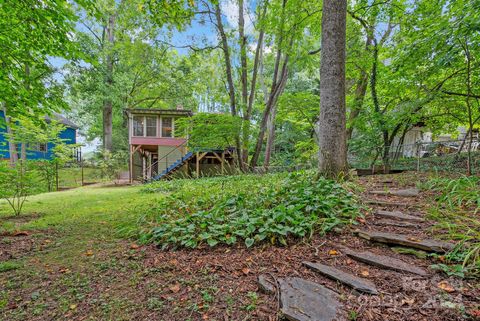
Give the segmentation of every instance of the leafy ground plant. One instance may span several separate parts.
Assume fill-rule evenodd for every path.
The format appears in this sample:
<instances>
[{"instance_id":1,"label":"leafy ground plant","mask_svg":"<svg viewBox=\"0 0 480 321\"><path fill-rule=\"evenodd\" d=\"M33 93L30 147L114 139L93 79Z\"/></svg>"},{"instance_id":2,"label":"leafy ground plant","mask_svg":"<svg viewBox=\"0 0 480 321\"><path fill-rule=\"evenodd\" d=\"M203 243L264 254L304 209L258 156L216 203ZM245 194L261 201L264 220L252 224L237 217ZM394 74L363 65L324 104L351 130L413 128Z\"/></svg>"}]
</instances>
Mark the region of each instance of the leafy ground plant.
<instances>
[{"instance_id":1,"label":"leafy ground plant","mask_svg":"<svg viewBox=\"0 0 480 321\"><path fill-rule=\"evenodd\" d=\"M265 241L286 245L289 239L308 238L314 233L325 233L335 227L353 222L360 212L354 195L337 182L321 178L316 179L313 172L297 172L289 174L281 173L260 176L250 175L194 180L182 180L155 183L145 187L144 192L160 191L171 193L143 217L142 225L147 226L141 234L142 241L152 241L164 247L183 247L194 248L206 243L210 246L221 244L231 245L242 239L247 247Z\"/></svg>"}]
</instances>

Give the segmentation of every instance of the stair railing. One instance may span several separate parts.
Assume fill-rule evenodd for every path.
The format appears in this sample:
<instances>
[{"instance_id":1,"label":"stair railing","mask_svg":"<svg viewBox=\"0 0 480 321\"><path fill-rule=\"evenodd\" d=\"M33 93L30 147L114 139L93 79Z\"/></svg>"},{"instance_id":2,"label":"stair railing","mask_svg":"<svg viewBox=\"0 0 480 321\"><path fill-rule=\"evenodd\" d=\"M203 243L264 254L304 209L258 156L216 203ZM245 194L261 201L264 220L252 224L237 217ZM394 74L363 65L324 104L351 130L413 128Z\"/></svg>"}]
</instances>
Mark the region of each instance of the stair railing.
<instances>
[{"instance_id":1,"label":"stair railing","mask_svg":"<svg viewBox=\"0 0 480 321\"><path fill-rule=\"evenodd\" d=\"M167 169L169 166L168 161L168 157L169 155L182 147L186 146L188 142L188 140L185 140L183 143L177 146L164 156L156 161L146 168L145 172L148 173L148 172L154 165L158 164L163 160L165 159L165 164L166 164L165 168ZM156 176L159 173L152 173L152 177ZM183 152L181 157L184 157ZM177 160L176 158L175 161Z\"/></svg>"}]
</instances>

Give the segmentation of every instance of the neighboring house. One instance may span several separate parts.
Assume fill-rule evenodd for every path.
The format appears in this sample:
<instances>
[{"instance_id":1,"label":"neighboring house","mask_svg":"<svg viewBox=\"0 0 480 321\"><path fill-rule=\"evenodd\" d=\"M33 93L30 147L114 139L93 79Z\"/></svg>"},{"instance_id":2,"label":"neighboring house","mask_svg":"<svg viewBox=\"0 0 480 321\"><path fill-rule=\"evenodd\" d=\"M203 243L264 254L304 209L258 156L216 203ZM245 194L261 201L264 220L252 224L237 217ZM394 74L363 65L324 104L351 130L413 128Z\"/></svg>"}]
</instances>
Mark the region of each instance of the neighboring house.
<instances>
[{"instance_id":1,"label":"neighboring house","mask_svg":"<svg viewBox=\"0 0 480 321\"><path fill-rule=\"evenodd\" d=\"M462 152L466 150L466 145L462 143L468 133L465 127L457 127L458 137L454 140L451 134L445 134L437 135L434 140L432 132L422 123L419 123L405 133L405 135L402 142L399 136L395 137L390 150L391 156L395 158L402 157L425 157L430 155L438 149L438 153L447 153L455 151L462 147ZM478 131L473 130L474 141L472 145L472 150L477 150L479 147L479 136Z\"/></svg>"},{"instance_id":2,"label":"neighboring house","mask_svg":"<svg viewBox=\"0 0 480 321\"><path fill-rule=\"evenodd\" d=\"M129 158L130 180L156 180L169 177L173 174L191 176L195 172L195 176L212 174L220 172L232 171L234 161L232 150L203 150L192 148L188 150L188 140L184 134L176 131L175 124L177 119L192 116L192 111L180 108L172 110L135 108L125 110L128 118L129 142Z\"/></svg>"},{"instance_id":3,"label":"neighboring house","mask_svg":"<svg viewBox=\"0 0 480 321\"><path fill-rule=\"evenodd\" d=\"M53 151L55 144L50 142L48 143L35 143L37 144L30 143L27 147L26 153L27 159L35 160L36 159L45 159L50 160L54 157ZM62 139L65 144L76 144L76 139L78 126L60 114L54 114L54 119L55 121L64 125L65 129L60 133L59 138ZM3 111L0 111L0 159L9 159L10 156L8 142L6 136L6 131ZM47 116L45 117L47 124L53 120ZM17 151L20 157L20 146L17 146Z\"/></svg>"}]
</instances>

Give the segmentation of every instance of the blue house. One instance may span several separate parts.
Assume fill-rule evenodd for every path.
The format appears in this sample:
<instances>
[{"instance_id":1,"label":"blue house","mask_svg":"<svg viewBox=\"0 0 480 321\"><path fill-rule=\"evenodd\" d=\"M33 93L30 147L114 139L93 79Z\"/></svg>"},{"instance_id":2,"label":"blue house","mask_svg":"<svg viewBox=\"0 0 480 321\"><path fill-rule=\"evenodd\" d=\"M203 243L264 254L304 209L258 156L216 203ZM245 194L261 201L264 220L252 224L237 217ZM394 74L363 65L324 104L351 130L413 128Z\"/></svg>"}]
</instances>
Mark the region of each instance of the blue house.
<instances>
[{"instance_id":1,"label":"blue house","mask_svg":"<svg viewBox=\"0 0 480 321\"><path fill-rule=\"evenodd\" d=\"M39 143L37 144L29 144L27 147L27 154L26 152L27 159L35 160L36 159L52 159L53 155L54 143ZM78 126L60 114L54 114L53 119L57 122L63 124L66 128L60 133L59 137L63 140L65 144L76 144L76 137ZM9 153L8 142L6 136L6 131L3 111L0 111L0 159L9 159L10 155ZM46 116L45 118L47 123L51 122L52 118ZM18 146L18 152L20 156L20 146Z\"/></svg>"}]
</instances>

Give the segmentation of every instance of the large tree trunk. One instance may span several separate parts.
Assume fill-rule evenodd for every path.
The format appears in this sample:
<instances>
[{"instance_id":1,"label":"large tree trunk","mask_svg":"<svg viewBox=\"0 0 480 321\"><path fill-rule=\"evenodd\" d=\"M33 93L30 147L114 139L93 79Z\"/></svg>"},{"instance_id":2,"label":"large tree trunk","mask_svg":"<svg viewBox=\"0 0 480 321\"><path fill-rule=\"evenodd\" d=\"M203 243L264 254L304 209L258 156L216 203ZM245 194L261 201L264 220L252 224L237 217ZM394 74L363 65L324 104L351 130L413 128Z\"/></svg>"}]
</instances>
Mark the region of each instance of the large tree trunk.
<instances>
[{"instance_id":1,"label":"large tree trunk","mask_svg":"<svg viewBox=\"0 0 480 321\"><path fill-rule=\"evenodd\" d=\"M319 133L319 171L323 174L330 177L334 177L347 170L346 118L345 105L345 67L346 23L347 0L324 0L323 4L322 23L321 57L320 78L320 106Z\"/></svg>"},{"instance_id":2,"label":"large tree trunk","mask_svg":"<svg viewBox=\"0 0 480 321\"><path fill-rule=\"evenodd\" d=\"M111 94L111 89L113 85L113 53L114 37L115 19L115 15L109 15L108 24L106 29L107 39L109 44L108 49L108 53L106 59L106 86L108 89L107 95ZM107 97L104 101L103 110L103 146L105 150L112 151L113 145L112 137L113 125L113 103L111 97Z\"/></svg>"}]
</instances>

